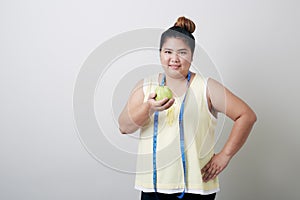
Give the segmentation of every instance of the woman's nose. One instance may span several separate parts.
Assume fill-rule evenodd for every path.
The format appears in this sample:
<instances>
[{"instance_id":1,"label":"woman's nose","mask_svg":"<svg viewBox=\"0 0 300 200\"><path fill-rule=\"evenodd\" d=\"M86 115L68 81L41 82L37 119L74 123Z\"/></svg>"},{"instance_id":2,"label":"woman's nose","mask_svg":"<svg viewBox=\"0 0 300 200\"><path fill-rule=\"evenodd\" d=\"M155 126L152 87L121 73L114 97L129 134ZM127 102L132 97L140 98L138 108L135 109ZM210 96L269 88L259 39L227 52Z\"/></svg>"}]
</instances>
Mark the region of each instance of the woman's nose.
<instances>
[{"instance_id":1,"label":"woman's nose","mask_svg":"<svg viewBox=\"0 0 300 200\"><path fill-rule=\"evenodd\" d=\"M179 55L177 53L173 53L171 56L171 61L172 63L176 63L179 62Z\"/></svg>"}]
</instances>

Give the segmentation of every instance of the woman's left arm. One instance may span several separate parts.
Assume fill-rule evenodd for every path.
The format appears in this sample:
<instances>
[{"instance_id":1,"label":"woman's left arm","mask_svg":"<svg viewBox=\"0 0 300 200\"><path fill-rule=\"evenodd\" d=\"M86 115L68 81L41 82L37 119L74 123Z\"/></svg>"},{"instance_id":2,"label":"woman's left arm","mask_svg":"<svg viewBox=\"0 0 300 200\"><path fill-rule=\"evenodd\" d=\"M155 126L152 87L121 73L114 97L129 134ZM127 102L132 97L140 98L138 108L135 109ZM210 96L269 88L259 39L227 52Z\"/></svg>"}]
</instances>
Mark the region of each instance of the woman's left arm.
<instances>
[{"instance_id":1,"label":"woman's left arm","mask_svg":"<svg viewBox=\"0 0 300 200\"><path fill-rule=\"evenodd\" d=\"M208 181L213 179L220 173L225 169L231 159L239 150L245 142L257 118L254 112L246 103L236 96L221 84L215 80L209 79L207 83L207 99L212 110L223 113L234 121L234 124L228 139L220 153L214 155L210 161L203 167L201 171L203 176L203 181L207 182Z\"/></svg>"}]
</instances>

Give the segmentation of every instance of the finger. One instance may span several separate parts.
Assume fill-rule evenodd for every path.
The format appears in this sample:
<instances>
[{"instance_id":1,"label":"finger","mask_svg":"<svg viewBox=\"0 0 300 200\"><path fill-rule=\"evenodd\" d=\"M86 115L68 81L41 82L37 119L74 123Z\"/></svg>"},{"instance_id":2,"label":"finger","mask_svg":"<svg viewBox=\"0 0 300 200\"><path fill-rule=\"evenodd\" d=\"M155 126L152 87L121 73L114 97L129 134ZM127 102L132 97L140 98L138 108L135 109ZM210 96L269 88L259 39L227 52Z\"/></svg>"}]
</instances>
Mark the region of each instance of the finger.
<instances>
[{"instance_id":1,"label":"finger","mask_svg":"<svg viewBox=\"0 0 300 200\"><path fill-rule=\"evenodd\" d=\"M212 166L210 166L206 171L206 173L210 174L212 170Z\"/></svg>"},{"instance_id":2,"label":"finger","mask_svg":"<svg viewBox=\"0 0 300 200\"><path fill-rule=\"evenodd\" d=\"M209 180L214 180L217 176L219 174L217 174L213 175L213 177Z\"/></svg>"},{"instance_id":3,"label":"finger","mask_svg":"<svg viewBox=\"0 0 300 200\"><path fill-rule=\"evenodd\" d=\"M156 97L156 93L150 93L148 97L148 100L153 99Z\"/></svg>"},{"instance_id":4,"label":"finger","mask_svg":"<svg viewBox=\"0 0 300 200\"><path fill-rule=\"evenodd\" d=\"M158 111L162 111L167 109L172 106L175 100L174 99L170 99L166 98L167 99L164 99L156 103L163 103L159 105L158 104L157 109Z\"/></svg>"},{"instance_id":5,"label":"finger","mask_svg":"<svg viewBox=\"0 0 300 200\"><path fill-rule=\"evenodd\" d=\"M219 170L217 167L215 170L214 168L211 172L207 172L203 177L204 182L207 182L214 179L220 174L222 170Z\"/></svg>"},{"instance_id":6,"label":"finger","mask_svg":"<svg viewBox=\"0 0 300 200\"><path fill-rule=\"evenodd\" d=\"M214 170L211 164L210 167L206 169L206 170L203 175L203 180L206 181L212 176L214 172L212 171Z\"/></svg>"},{"instance_id":7,"label":"finger","mask_svg":"<svg viewBox=\"0 0 300 200\"><path fill-rule=\"evenodd\" d=\"M211 175L211 174L205 178L204 182L207 182L214 179L216 176L217 175Z\"/></svg>"},{"instance_id":8,"label":"finger","mask_svg":"<svg viewBox=\"0 0 300 200\"><path fill-rule=\"evenodd\" d=\"M208 162L201 170L202 175L203 174L207 172L206 171L210 168L211 162Z\"/></svg>"},{"instance_id":9,"label":"finger","mask_svg":"<svg viewBox=\"0 0 300 200\"><path fill-rule=\"evenodd\" d=\"M206 173L203 178L204 182L209 182L207 181L211 180L211 178L215 175L208 173Z\"/></svg>"},{"instance_id":10,"label":"finger","mask_svg":"<svg viewBox=\"0 0 300 200\"><path fill-rule=\"evenodd\" d=\"M163 105L169 101L170 100L166 97L161 100L157 101L156 101L155 105L158 107L162 107Z\"/></svg>"},{"instance_id":11,"label":"finger","mask_svg":"<svg viewBox=\"0 0 300 200\"><path fill-rule=\"evenodd\" d=\"M216 178L218 174L216 170L213 174L210 174L210 176L208 176L207 182L208 181L212 180Z\"/></svg>"},{"instance_id":12,"label":"finger","mask_svg":"<svg viewBox=\"0 0 300 200\"><path fill-rule=\"evenodd\" d=\"M215 168L212 172L212 174L211 172L209 178L212 179L217 175L217 170Z\"/></svg>"},{"instance_id":13,"label":"finger","mask_svg":"<svg viewBox=\"0 0 300 200\"><path fill-rule=\"evenodd\" d=\"M206 172L212 173L212 171L217 169L218 167L216 163L215 164L215 160L214 155L209 162L209 166L206 170Z\"/></svg>"},{"instance_id":14,"label":"finger","mask_svg":"<svg viewBox=\"0 0 300 200\"><path fill-rule=\"evenodd\" d=\"M171 98L173 99L169 99L163 106L162 105L163 109L167 109L171 107L175 101L175 99Z\"/></svg>"},{"instance_id":15,"label":"finger","mask_svg":"<svg viewBox=\"0 0 300 200\"><path fill-rule=\"evenodd\" d=\"M206 182L209 180L209 173L205 173L203 176L203 181Z\"/></svg>"}]
</instances>

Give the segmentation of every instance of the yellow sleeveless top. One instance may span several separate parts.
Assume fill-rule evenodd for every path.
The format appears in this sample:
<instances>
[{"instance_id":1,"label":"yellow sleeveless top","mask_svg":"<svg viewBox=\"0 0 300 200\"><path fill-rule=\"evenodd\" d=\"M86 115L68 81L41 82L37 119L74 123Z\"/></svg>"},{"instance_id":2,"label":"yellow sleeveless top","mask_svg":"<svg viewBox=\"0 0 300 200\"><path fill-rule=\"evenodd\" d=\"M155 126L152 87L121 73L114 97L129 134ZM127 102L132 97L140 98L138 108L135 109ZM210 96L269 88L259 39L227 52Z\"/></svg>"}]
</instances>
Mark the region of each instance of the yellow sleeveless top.
<instances>
[{"instance_id":1,"label":"yellow sleeveless top","mask_svg":"<svg viewBox=\"0 0 300 200\"><path fill-rule=\"evenodd\" d=\"M202 181L201 170L214 154L214 149L215 139L214 135L217 122L216 118L210 113L207 102L206 93L206 80L201 75L196 74L190 85L186 98L183 118L186 166L186 192L191 193L207 194L215 192L219 190L219 182L217 178L206 183ZM159 113L158 125L156 165L157 165L157 191L164 193L173 193L182 191L184 187L184 175L181 157L179 124L178 120L180 109L184 96L179 97L175 97L175 103L168 109ZM153 115L150 120L140 131L135 184L135 188L145 191L154 191L153 186L153 161L152 157L153 149L153 131L154 119ZM158 80L158 74L156 74L144 79L144 83L143 88L145 97L143 101L147 101L149 94L155 91L155 88L159 85Z\"/></svg>"}]
</instances>

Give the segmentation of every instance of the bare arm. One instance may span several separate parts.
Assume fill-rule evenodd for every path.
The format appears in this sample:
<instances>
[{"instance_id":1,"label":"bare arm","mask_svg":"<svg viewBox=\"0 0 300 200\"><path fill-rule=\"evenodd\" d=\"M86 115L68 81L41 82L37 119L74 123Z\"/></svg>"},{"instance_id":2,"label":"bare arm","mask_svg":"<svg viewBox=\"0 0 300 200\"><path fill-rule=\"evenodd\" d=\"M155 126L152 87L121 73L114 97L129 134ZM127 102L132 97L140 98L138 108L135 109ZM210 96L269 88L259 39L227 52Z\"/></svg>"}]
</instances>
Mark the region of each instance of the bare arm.
<instances>
[{"instance_id":1,"label":"bare arm","mask_svg":"<svg viewBox=\"0 0 300 200\"><path fill-rule=\"evenodd\" d=\"M204 181L208 181L215 178L228 164L231 159L239 150L245 142L257 118L255 114L251 108L243 101L232 93L220 83L210 78L207 85L208 89L208 100L214 111L223 113L234 121L234 124L228 139L220 153L216 154L206 166L202 169L203 177Z\"/></svg>"},{"instance_id":2,"label":"bare arm","mask_svg":"<svg viewBox=\"0 0 300 200\"><path fill-rule=\"evenodd\" d=\"M120 115L118 120L121 133L126 134L132 133L134 132L143 126L150 118L150 117L156 110L161 111L169 108L174 103L174 99L167 99L167 98L159 101L155 101L156 94L152 92L149 96L147 101L145 103L144 101L143 84L143 80L142 80L137 83L137 84L132 92L126 105Z\"/></svg>"}]
</instances>

